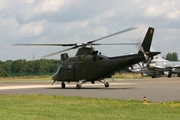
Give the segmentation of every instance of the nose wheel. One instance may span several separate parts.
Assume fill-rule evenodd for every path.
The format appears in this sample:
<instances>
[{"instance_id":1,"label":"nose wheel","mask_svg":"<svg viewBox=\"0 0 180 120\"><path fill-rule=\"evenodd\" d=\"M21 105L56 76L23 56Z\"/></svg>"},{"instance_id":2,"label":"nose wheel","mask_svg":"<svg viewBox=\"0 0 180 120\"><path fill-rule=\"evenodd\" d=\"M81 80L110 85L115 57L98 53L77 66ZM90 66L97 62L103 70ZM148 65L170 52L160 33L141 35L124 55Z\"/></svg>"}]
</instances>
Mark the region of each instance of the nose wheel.
<instances>
[{"instance_id":1,"label":"nose wheel","mask_svg":"<svg viewBox=\"0 0 180 120\"><path fill-rule=\"evenodd\" d=\"M104 80L100 80L100 82L104 83L104 85L106 88L109 87L109 83Z\"/></svg>"},{"instance_id":2,"label":"nose wheel","mask_svg":"<svg viewBox=\"0 0 180 120\"><path fill-rule=\"evenodd\" d=\"M105 87L109 87L109 83L107 82L105 82L104 85Z\"/></svg>"},{"instance_id":3,"label":"nose wheel","mask_svg":"<svg viewBox=\"0 0 180 120\"><path fill-rule=\"evenodd\" d=\"M61 88L65 88L66 87L64 82L61 83Z\"/></svg>"},{"instance_id":4,"label":"nose wheel","mask_svg":"<svg viewBox=\"0 0 180 120\"><path fill-rule=\"evenodd\" d=\"M80 89L81 88L81 84L78 83L76 86L76 89Z\"/></svg>"},{"instance_id":5,"label":"nose wheel","mask_svg":"<svg viewBox=\"0 0 180 120\"><path fill-rule=\"evenodd\" d=\"M79 89L80 89L82 84L86 82L86 80L81 80L76 84L76 88Z\"/></svg>"}]
</instances>

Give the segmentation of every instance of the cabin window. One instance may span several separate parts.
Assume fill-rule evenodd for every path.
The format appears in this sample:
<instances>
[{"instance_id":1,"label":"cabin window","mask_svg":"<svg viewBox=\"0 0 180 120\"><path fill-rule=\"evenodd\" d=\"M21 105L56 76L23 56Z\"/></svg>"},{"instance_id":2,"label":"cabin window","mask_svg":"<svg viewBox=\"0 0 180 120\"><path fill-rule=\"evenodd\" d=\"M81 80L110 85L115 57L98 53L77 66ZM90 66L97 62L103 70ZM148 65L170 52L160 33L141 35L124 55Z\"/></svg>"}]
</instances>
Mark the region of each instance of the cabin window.
<instances>
[{"instance_id":1,"label":"cabin window","mask_svg":"<svg viewBox=\"0 0 180 120\"><path fill-rule=\"evenodd\" d=\"M72 68L73 66L69 64L68 66L67 64L65 70L66 68L66 72L72 72Z\"/></svg>"},{"instance_id":2,"label":"cabin window","mask_svg":"<svg viewBox=\"0 0 180 120\"><path fill-rule=\"evenodd\" d=\"M72 69L72 65L67 65L66 68L66 70L71 70Z\"/></svg>"}]
</instances>

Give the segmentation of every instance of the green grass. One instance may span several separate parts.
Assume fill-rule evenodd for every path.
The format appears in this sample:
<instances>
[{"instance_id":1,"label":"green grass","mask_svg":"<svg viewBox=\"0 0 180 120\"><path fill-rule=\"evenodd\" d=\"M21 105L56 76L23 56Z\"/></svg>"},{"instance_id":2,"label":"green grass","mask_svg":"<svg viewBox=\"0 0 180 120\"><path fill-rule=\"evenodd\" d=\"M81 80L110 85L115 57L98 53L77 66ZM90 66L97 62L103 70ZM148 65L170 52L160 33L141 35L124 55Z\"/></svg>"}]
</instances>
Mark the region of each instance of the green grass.
<instances>
[{"instance_id":1,"label":"green grass","mask_svg":"<svg viewBox=\"0 0 180 120\"><path fill-rule=\"evenodd\" d=\"M125 72L123 73L115 73L114 76L115 80L116 78L127 79L140 79L141 77L141 79L145 78L149 78L149 77L141 75L140 73L129 73Z\"/></svg>"},{"instance_id":2,"label":"green grass","mask_svg":"<svg viewBox=\"0 0 180 120\"><path fill-rule=\"evenodd\" d=\"M94 98L72 97L60 96L32 95L0 95L0 119L3 120L70 120L68 119L77 120L115 120L135 120L133 119L142 120L161 120L159 119L168 120L175 120L180 118L180 102L171 102L155 103L143 104L143 101L131 100L118 100L104 99Z\"/></svg>"}]
</instances>

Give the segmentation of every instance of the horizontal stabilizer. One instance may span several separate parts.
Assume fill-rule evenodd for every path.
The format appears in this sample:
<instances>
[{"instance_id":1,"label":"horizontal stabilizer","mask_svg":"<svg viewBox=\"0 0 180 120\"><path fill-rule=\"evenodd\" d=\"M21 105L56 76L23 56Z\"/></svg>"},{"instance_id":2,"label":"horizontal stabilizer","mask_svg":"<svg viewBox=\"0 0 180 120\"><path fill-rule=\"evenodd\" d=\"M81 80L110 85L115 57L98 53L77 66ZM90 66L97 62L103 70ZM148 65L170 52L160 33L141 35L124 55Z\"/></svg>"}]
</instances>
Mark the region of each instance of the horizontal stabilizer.
<instances>
[{"instance_id":1,"label":"horizontal stabilizer","mask_svg":"<svg viewBox=\"0 0 180 120\"><path fill-rule=\"evenodd\" d=\"M149 52L148 56L149 55L151 57L152 57L161 53L162 52Z\"/></svg>"}]
</instances>

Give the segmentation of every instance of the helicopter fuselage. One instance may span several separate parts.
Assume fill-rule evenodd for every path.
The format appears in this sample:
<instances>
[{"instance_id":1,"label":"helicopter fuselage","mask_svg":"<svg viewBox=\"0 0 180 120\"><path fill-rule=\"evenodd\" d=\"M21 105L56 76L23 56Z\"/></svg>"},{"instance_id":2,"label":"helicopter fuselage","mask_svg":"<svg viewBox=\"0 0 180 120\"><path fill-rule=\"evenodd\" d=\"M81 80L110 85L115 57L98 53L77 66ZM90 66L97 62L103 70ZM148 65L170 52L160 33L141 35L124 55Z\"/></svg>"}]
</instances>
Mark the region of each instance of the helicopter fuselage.
<instances>
[{"instance_id":1,"label":"helicopter fuselage","mask_svg":"<svg viewBox=\"0 0 180 120\"><path fill-rule=\"evenodd\" d=\"M145 59L143 55L136 54L127 56L108 57L101 55L85 54L87 55L80 55L73 57L68 58L62 62L57 71L52 77L53 80L55 81L59 81L66 82L64 81L71 82L77 82L80 80L92 81L91 82L98 80L101 80L107 77L108 76L115 74L114 73L122 68L129 66L130 66Z\"/></svg>"}]
</instances>

